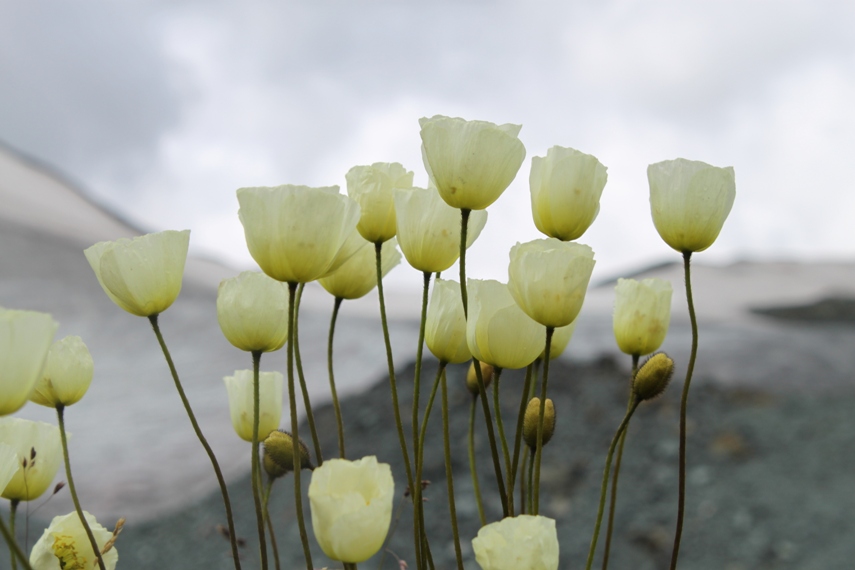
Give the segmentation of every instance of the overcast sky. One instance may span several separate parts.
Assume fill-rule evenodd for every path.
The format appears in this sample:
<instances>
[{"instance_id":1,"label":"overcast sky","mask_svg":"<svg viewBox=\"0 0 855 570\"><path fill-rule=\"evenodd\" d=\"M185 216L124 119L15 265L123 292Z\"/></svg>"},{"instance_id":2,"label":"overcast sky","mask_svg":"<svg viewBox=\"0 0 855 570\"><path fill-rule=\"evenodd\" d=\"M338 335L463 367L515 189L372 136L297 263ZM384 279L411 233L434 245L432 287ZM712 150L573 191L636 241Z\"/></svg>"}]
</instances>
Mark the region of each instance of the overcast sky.
<instances>
[{"instance_id":1,"label":"overcast sky","mask_svg":"<svg viewBox=\"0 0 855 570\"><path fill-rule=\"evenodd\" d=\"M737 192L734 208L717 243L697 258L711 262L764 258L855 258L855 2L738 1L436 2L223 2L0 0L0 140L58 167L94 195L149 230L191 228L193 251L217 255L239 267L251 265L237 213L236 189L243 186L293 184L345 186L344 175L352 165L398 161L414 172L417 185L427 184L420 156L418 118L438 114L524 125L520 135L528 156L513 185L489 211L490 219L468 262L470 276L507 279L507 251L514 243L540 237L531 219L528 184L530 158L557 144L594 154L609 168L598 220L580 241L594 247L598 263L595 276L609 277L666 259L680 259L658 238L650 218L646 165L679 156L735 168ZM392 285L420 287L421 279L412 269L392 272Z\"/></svg>"}]
</instances>

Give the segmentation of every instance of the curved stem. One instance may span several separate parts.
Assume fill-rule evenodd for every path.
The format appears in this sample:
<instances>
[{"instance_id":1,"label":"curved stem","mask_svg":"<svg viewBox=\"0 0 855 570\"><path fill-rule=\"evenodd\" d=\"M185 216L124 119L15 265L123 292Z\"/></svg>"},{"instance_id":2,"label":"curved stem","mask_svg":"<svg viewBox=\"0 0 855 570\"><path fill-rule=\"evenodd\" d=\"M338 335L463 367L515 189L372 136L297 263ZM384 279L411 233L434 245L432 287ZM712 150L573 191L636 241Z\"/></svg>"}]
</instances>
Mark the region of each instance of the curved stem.
<instances>
[{"instance_id":1,"label":"curved stem","mask_svg":"<svg viewBox=\"0 0 855 570\"><path fill-rule=\"evenodd\" d=\"M454 496L453 476L451 460L449 426L449 417L447 387L446 377L444 367L442 367L442 399L443 433L444 447L446 474L447 488L455 552L458 570L463 570L462 556Z\"/></svg>"},{"instance_id":2,"label":"curved stem","mask_svg":"<svg viewBox=\"0 0 855 570\"><path fill-rule=\"evenodd\" d=\"M607 570L610 556L610 550L613 531L617 497L618 482L622 460L623 451L628 429L626 429L620 438L617 451L611 489L609 512L604 547L604 553L602 570ZM639 358L637 353L632 356L632 370L630 382L630 396L628 402L628 407L632 404L632 384L636 376Z\"/></svg>"},{"instance_id":3,"label":"curved stem","mask_svg":"<svg viewBox=\"0 0 855 570\"><path fill-rule=\"evenodd\" d=\"M255 506L260 553L261 566L262 570L267 570L268 566L267 551L265 536L263 510L261 502L261 493L259 487L260 476L259 467L259 413L260 401L259 372L261 356L261 351L252 351L253 371L253 427L251 461L253 498Z\"/></svg>"},{"instance_id":4,"label":"curved stem","mask_svg":"<svg viewBox=\"0 0 855 570\"><path fill-rule=\"evenodd\" d=\"M432 272L423 272L423 292L416 360L414 375L412 411L412 432L414 453L418 453L420 445L418 412L419 410L420 382L428 300L429 286ZM421 467L418 463L421 459L417 456L417 473L415 480L417 484L414 490L416 494L415 498L414 523L420 530L422 544L426 545L428 541L424 523L424 510L421 498ZM440 364L440 369L444 369L444 365Z\"/></svg>"},{"instance_id":5,"label":"curved stem","mask_svg":"<svg viewBox=\"0 0 855 570\"><path fill-rule=\"evenodd\" d=\"M323 465L323 460L320 442L315 424L314 416L303 370L299 342L299 310L305 283L300 283L297 292L295 310L294 329L294 347L297 371L308 424L310 431L317 460L317 466Z\"/></svg>"},{"instance_id":6,"label":"curved stem","mask_svg":"<svg viewBox=\"0 0 855 570\"><path fill-rule=\"evenodd\" d=\"M684 272L688 309L690 317L692 334L692 340L690 357L681 397L679 448L679 475L678 512L674 542L670 566L670 570L676 570L682 533L685 509L686 457L686 427L688 395L698 348L698 330L691 285L690 264L691 252L683 252Z\"/></svg>"},{"instance_id":7,"label":"curved stem","mask_svg":"<svg viewBox=\"0 0 855 570\"><path fill-rule=\"evenodd\" d=\"M468 446L470 470L475 498L479 514L481 526L485 526L487 524L481 495L479 481L477 473L475 455L474 440L475 417L477 406L477 395L473 395L470 407L469 426Z\"/></svg>"},{"instance_id":8,"label":"curved stem","mask_svg":"<svg viewBox=\"0 0 855 570\"><path fill-rule=\"evenodd\" d=\"M416 454L416 480L421 481L424 462L424 445L426 437L426 432L429 419L442 376L446 367L446 363L440 362L422 420L417 443ZM415 492L416 494L415 499L417 507L417 511L420 515L419 521L421 525L424 525L424 515L421 485L417 485ZM427 543L425 539L423 543L427 550Z\"/></svg>"},{"instance_id":9,"label":"curved stem","mask_svg":"<svg viewBox=\"0 0 855 570\"><path fill-rule=\"evenodd\" d=\"M157 314L149 316L149 320L170 370L175 385L195 433L206 452L210 460L220 487L225 507L233 560L236 570L241 569L237 544L237 537L227 487L215 455L203 434L199 426L182 386L176 369L159 327Z\"/></svg>"},{"instance_id":10,"label":"curved stem","mask_svg":"<svg viewBox=\"0 0 855 570\"><path fill-rule=\"evenodd\" d=\"M519 456L520 452L525 413L528 400L528 394L532 382L533 364L527 365L524 386L522 392L518 414L514 445L513 458L508 478L508 495L510 515L514 517L514 501L513 497L516 478L519 467ZM524 504L521 502L521 509L524 509Z\"/></svg>"},{"instance_id":11,"label":"curved stem","mask_svg":"<svg viewBox=\"0 0 855 570\"><path fill-rule=\"evenodd\" d=\"M534 454L529 447L528 450L528 513L531 514L534 512L534 504L533 500L534 494L533 484L534 480Z\"/></svg>"},{"instance_id":12,"label":"curved stem","mask_svg":"<svg viewBox=\"0 0 855 570\"><path fill-rule=\"evenodd\" d=\"M265 491L263 505L263 512L269 533L270 542L273 553L275 568L277 570L281 570L278 548L274 531L269 513L269 501L274 481L274 478L270 477Z\"/></svg>"},{"instance_id":13,"label":"curved stem","mask_svg":"<svg viewBox=\"0 0 855 570\"><path fill-rule=\"evenodd\" d=\"M493 394L494 408L499 437L505 464L505 472L510 482L511 477L511 465L510 454L502 419L500 397L500 381L502 369L499 367L494 367L493 390ZM509 505L509 515L513 514L512 513Z\"/></svg>"},{"instance_id":14,"label":"curved stem","mask_svg":"<svg viewBox=\"0 0 855 570\"><path fill-rule=\"evenodd\" d=\"M376 275L382 327L384 338L395 422L398 433L407 479L408 487L415 506L416 484L420 487L421 481L414 482L413 474L401 417L392 351L386 314L382 280L382 242L376 242L375 247ZM417 555L417 560L421 563L421 531L416 524L414 530L414 544Z\"/></svg>"},{"instance_id":15,"label":"curved stem","mask_svg":"<svg viewBox=\"0 0 855 570\"><path fill-rule=\"evenodd\" d=\"M480 397L487 427L488 440L490 445L493 463L504 516L509 516L508 500L505 489L497 445L493 425L492 416L490 412L482 373L479 360L473 358L474 367L478 385ZM461 209L461 233L459 262L461 294L465 316L468 320L468 297L465 268L466 242L470 209Z\"/></svg>"},{"instance_id":16,"label":"curved stem","mask_svg":"<svg viewBox=\"0 0 855 570\"><path fill-rule=\"evenodd\" d=\"M551 343L554 331L554 327L546 326L546 340L544 356L544 371L541 389L539 416L536 444L535 459L534 488L533 492L534 510L532 514L539 515L539 499L543 438L544 420L547 394L548 376L550 360L549 356L551 348Z\"/></svg>"},{"instance_id":17,"label":"curved stem","mask_svg":"<svg viewBox=\"0 0 855 570\"><path fill-rule=\"evenodd\" d=\"M345 459L345 448L343 422L340 405L335 384L333 361L333 341L335 328L337 317L343 298L336 296L330 324L328 342L327 359L330 389L336 418L338 437L339 457Z\"/></svg>"},{"instance_id":18,"label":"curved stem","mask_svg":"<svg viewBox=\"0 0 855 570\"><path fill-rule=\"evenodd\" d=\"M612 440L608 451L601 488L601 492L597 517L586 564L586 570L591 570L598 537L603 516L610 472L612 457L618 441L621 435L625 430L633 413L638 406L640 402L633 397L633 401Z\"/></svg>"},{"instance_id":19,"label":"curved stem","mask_svg":"<svg viewBox=\"0 0 855 570\"><path fill-rule=\"evenodd\" d=\"M100 570L106 570L98 545L81 507L72 475L69 455L67 443L67 436L64 421L64 405L58 404L56 408L63 452L67 481L70 493L78 516L87 536Z\"/></svg>"},{"instance_id":20,"label":"curved stem","mask_svg":"<svg viewBox=\"0 0 855 570\"><path fill-rule=\"evenodd\" d=\"M296 394L294 378L294 349L296 310L296 298L297 282L288 282L289 292L289 336L287 360L287 373L290 408L292 439L295 443L295 448L300 444L296 402ZM295 508L300 536L306 564L307 570L313 570L312 560L305 523L302 503L301 480L301 453L296 452L292 454L293 460Z\"/></svg>"},{"instance_id":21,"label":"curved stem","mask_svg":"<svg viewBox=\"0 0 855 570\"><path fill-rule=\"evenodd\" d=\"M0 518L0 532L9 547L12 558L20 561L24 570L33 570L26 556L15 539L14 535L7 527L1 516Z\"/></svg>"}]
</instances>

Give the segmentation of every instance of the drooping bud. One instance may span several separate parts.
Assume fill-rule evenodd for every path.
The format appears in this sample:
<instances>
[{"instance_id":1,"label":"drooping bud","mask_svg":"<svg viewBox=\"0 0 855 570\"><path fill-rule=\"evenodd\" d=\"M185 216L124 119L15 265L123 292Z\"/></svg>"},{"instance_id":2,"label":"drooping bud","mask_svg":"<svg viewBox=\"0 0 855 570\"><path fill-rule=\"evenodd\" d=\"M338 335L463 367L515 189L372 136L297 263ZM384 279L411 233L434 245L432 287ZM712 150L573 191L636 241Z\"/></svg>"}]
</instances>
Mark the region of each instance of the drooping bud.
<instances>
[{"instance_id":1,"label":"drooping bud","mask_svg":"<svg viewBox=\"0 0 855 570\"><path fill-rule=\"evenodd\" d=\"M479 393L479 390L475 368L474 361L470 365L466 379L466 384L467 388L472 395L476 397ZM485 389L491 384L493 378L494 370L493 366L484 362L480 362L481 371Z\"/></svg>"},{"instance_id":2,"label":"drooping bud","mask_svg":"<svg viewBox=\"0 0 855 570\"><path fill-rule=\"evenodd\" d=\"M294 462L293 438L291 434L280 430L276 430L270 433L264 441L264 452L262 462L264 468L270 477L275 478L281 477L292 471ZM302 469L314 470L307 447L301 439L299 444Z\"/></svg>"},{"instance_id":3,"label":"drooping bud","mask_svg":"<svg viewBox=\"0 0 855 570\"><path fill-rule=\"evenodd\" d=\"M635 395L639 401L643 401L652 399L663 393L669 383L674 371L674 361L666 354L661 352L653 355L644 362L639 369L633 381L632 388Z\"/></svg>"},{"instance_id":4,"label":"drooping bud","mask_svg":"<svg viewBox=\"0 0 855 570\"><path fill-rule=\"evenodd\" d=\"M534 397L529 402L525 411L523 429L523 436L526 443L530 449L535 450L537 445L537 435L540 412L540 398ZM554 434L556 418L553 401L547 397L545 404L542 440L543 445L546 445Z\"/></svg>"}]
</instances>

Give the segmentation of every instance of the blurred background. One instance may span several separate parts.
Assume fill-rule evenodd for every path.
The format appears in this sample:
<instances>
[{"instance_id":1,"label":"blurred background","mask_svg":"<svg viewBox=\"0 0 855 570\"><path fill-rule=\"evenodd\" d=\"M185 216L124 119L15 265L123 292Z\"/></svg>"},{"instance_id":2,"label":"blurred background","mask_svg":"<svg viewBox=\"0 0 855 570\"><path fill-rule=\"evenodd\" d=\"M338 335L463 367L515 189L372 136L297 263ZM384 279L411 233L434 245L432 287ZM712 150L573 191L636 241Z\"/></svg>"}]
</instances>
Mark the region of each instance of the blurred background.
<instances>
[{"instance_id":1,"label":"blurred background","mask_svg":"<svg viewBox=\"0 0 855 570\"><path fill-rule=\"evenodd\" d=\"M222 377L250 365L249 357L227 345L216 324L215 301L219 280L256 267L246 249L234 190L242 186L345 185L344 175L353 165L400 161L424 187L418 119L438 114L521 125L527 157L514 183L489 210L488 224L466 259L469 277L506 280L509 247L540 237L531 218L528 185L530 159L559 144L594 155L609 168L599 217L581 240L596 251L597 267L575 337L557 369L574 382L550 384L573 402L567 446L583 454L566 465L556 458L549 515L571 521L559 524L575 561L588 536L600 457L622 412L627 359L617 353L611 330L614 277L667 277L674 285L672 328L664 347L684 367L690 342L679 256L661 241L650 219L646 167L677 156L735 168L737 197L717 243L695 257L695 296L701 323L701 352L695 374L708 409L699 411L694 499L690 498L686 568L847 568L852 558L853 461L839 450L855 436L853 373L855 369L855 106L855 3L838 1L739 1L421 2L29 1L0 0L0 306L51 312L60 323L59 337L79 333L92 350L97 372L88 396L67 412L72 458L84 507L111 525L122 514L132 520L118 546L127 567L229 568L225 543L212 543L222 513L209 465L190 428L147 322L120 311L103 295L81 251L97 241L168 229L192 229L183 294L160 320L191 400L237 497L248 501L249 448L231 429ZM617 519L628 568L658 568L673 524L674 402L667 399L649 419L663 425L646 440L645 463L627 465L661 483ZM363 300L344 303L337 331L336 366L340 388L367 420L348 427L376 445L382 460L397 461L397 441L377 436L375 384L387 374L374 292ZM300 324L301 346L313 403L329 401L324 351L332 299L318 287L308 286ZM396 364L405 369L415 356L421 275L404 264L386 277ZM33 517L41 523L72 508L62 492ZM55 422L53 411L29 404L17 416ZM603 377L615 381L589 393L569 393ZM282 371L284 353L273 353L261 363ZM188 540L219 546L187 552ZM239 520L251 540L252 512ZM29 546L44 527L33 522Z\"/></svg>"}]
</instances>

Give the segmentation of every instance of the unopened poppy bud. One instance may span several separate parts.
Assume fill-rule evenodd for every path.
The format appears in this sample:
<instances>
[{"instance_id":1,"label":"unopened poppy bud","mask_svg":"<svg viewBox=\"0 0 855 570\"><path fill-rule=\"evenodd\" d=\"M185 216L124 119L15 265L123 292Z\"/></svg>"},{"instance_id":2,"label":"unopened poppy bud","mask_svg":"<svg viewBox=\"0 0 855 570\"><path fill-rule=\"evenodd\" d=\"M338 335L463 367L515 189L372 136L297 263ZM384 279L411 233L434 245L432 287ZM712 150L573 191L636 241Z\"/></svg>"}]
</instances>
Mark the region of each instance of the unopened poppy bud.
<instances>
[{"instance_id":1,"label":"unopened poppy bud","mask_svg":"<svg viewBox=\"0 0 855 570\"><path fill-rule=\"evenodd\" d=\"M277 430L270 433L264 441L263 467L270 477L277 478L285 475L293 470L294 459L293 452L293 437L287 432ZM307 446L300 439L299 443L301 463L301 468L313 470L314 466L312 465Z\"/></svg>"},{"instance_id":2,"label":"unopened poppy bud","mask_svg":"<svg viewBox=\"0 0 855 570\"><path fill-rule=\"evenodd\" d=\"M479 394L479 390L476 372L474 366L475 366L474 361L470 365L466 379L466 384L467 388L473 396L477 396ZM484 362L480 362L481 371L485 389L490 385L493 378L494 370L493 366Z\"/></svg>"},{"instance_id":3,"label":"unopened poppy bud","mask_svg":"<svg viewBox=\"0 0 855 570\"><path fill-rule=\"evenodd\" d=\"M529 402L525 411L523 429L523 436L526 443L532 450L536 449L537 443L537 435L540 412L540 398L534 397ZM549 442L554 433L555 427L555 411L552 399L547 398L545 404L542 440L542 444L545 445Z\"/></svg>"},{"instance_id":4,"label":"unopened poppy bud","mask_svg":"<svg viewBox=\"0 0 855 570\"><path fill-rule=\"evenodd\" d=\"M653 355L645 361L639 369L633 381L632 389L639 401L643 401L652 399L664 392L673 374L674 368L674 361L666 354L661 352Z\"/></svg>"}]
</instances>

